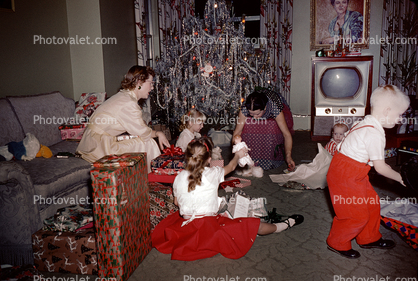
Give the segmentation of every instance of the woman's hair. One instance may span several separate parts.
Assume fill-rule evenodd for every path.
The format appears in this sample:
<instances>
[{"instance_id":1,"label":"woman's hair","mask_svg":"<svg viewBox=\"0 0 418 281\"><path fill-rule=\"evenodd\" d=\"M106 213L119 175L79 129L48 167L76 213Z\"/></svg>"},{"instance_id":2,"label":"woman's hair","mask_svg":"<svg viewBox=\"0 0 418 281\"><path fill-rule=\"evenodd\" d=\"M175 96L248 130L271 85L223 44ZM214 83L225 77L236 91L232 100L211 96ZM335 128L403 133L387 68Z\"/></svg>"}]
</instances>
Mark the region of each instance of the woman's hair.
<instances>
[{"instance_id":1,"label":"woman's hair","mask_svg":"<svg viewBox=\"0 0 418 281\"><path fill-rule=\"evenodd\" d=\"M148 67L136 65L130 68L128 72L124 77L124 78L121 83L121 88L127 90L133 90L136 86L138 82L139 81L144 82L148 79L150 75L155 77L155 73L153 69L147 66Z\"/></svg>"},{"instance_id":2,"label":"woman's hair","mask_svg":"<svg viewBox=\"0 0 418 281\"><path fill-rule=\"evenodd\" d=\"M335 0L331 0L331 5L334 6ZM349 0L347 0L347 6L349 4Z\"/></svg>"},{"instance_id":3,"label":"woman's hair","mask_svg":"<svg viewBox=\"0 0 418 281\"><path fill-rule=\"evenodd\" d=\"M187 128L191 123L191 122L195 123L199 121L204 122L205 122L206 118L205 114L195 109L191 109L191 110L181 117L181 124L179 128L181 132L182 131Z\"/></svg>"},{"instance_id":4,"label":"woman's hair","mask_svg":"<svg viewBox=\"0 0 418 281\"><path fill-rule=\"evenodd\" d=\"M188 178L189 182L188 187L188 192L195 190L196 186L201 184L202 176L204 169L208 164L208 160L211 156L211 154L213 147L213 143L211 139L207 137L202 137L192 141L188 145L185 153L186 169L190 174Z\"/></svg>"},{"instance_id":5,"label":"woman's hair","mask_svg":"<svg viewBox=\"0 0 418 281\"><path fill-rule=\"evenodd\" d=\"M267 96L263 93L255 91L249 95L246 99L245 103L245 107L249 110L253 111L258 110L264 110L269 100Z\"/></svg>"}]
</instances>

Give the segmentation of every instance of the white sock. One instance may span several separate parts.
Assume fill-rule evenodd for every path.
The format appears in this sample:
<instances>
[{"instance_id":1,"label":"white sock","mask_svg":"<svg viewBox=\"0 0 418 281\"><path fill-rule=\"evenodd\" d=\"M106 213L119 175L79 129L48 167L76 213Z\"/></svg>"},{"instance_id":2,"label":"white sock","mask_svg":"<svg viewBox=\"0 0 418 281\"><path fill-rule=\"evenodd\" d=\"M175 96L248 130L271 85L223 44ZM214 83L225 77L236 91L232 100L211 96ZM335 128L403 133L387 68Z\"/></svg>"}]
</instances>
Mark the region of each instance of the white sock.
<instances>
[{"instance_id":1,"label":"white sock","mask_svg":"<svg viewBox=\"0 0 418 281\"><path fill-rule=\"evenodd\" d=\"M283 222L279 222L281 223L275 223L277 229L276 229L275 233L277 233L282 232L282 231L287 229L289 227L287 223ZM295 224L295 220L291 218L288 219L290 226L291 227Z\"/></svg>"}]
</instances>

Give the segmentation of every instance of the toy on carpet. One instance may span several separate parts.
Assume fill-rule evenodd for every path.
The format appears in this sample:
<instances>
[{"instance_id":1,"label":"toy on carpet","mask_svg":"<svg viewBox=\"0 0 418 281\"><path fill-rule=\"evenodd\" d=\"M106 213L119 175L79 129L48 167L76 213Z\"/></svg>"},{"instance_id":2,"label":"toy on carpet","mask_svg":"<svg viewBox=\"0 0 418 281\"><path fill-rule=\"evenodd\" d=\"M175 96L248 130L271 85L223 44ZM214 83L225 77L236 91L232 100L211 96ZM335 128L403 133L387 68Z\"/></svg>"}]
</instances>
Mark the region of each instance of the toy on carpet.
<instances>
[{"instance_id":1,"label":"toy on carpet","mask_svg":"<svg viewBox=\"0 0 418 281\"><path fill-rule=\"evenodd\" d=\"M212 154L211 156L212 160L222 160L222 154L221 156L222 149L218 146L212 149Z\"/></svg>"},{"instance_id":2,"label":"toy on carpet","mask_svg":"<svg viewBox=\"0 0 418 281\"><path fill-rule=\"evenodd\" d=\"M52 157L52 153L50 149L46 146L40 144L37 138L31 133L27 133L23 141L17 142L9 142L7 145L0 147L0 161L9 161L13 159L13 157L18 160L28 161L32 160L36 157L41 157L48 158Z\"/></svg>"},{"instance_id":3,"label":"toy on carpet","mask_svg":"<svg viewBox=\"0 0 418 281\"><path fill-rule=\"evenodd\" d=\"M261 168L263 167L255 166L247 166L246 168L242 169L237 169L236 171L237 175L240 175L245 177L249 177L253 176L257 178L262 178L264 173L264 170Z\"/></svg>"}]
</instances>

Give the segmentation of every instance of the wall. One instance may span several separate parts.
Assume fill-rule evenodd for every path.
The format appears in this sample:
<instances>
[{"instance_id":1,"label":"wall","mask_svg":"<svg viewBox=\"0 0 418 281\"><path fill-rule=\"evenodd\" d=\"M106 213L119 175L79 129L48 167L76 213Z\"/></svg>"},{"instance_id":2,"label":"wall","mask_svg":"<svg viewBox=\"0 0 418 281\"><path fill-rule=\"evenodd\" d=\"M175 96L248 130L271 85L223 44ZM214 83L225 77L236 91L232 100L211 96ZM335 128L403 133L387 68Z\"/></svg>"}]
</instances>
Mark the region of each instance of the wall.
<instances>
[{"instance_id":1,"label":"wall","mask_svg":"<svg viewBox=\"0 0 418 281\"><path fill-rule=\"evenodd\" d=\"M109 96L114 94L119 88L122 77L131 66L136 63L136 45L133 1L129 0L112 1L108 0L20 0L15 2L15 12L8 12L0 11L0 41L0 76L3 80L0 84L0 97L11 95L28 95L59 90L64 96L78 100L82 92L107 91ZM42 36L45 42L61 39L61 44L45 44L33 43L37 35ZM114 38L113 44L96 44L95 39L109 39ZM76 40L76 44L62 43L63 38Z\"/></svg>"},{"instance_id":2,"label":"wall","mask_svg":"<svg viewBox=\"0 0 418 281\"><path fill-rule=\"evenodd\" d=\"M292 111L295 115L304 115L306 116L294 117L295 129L300 129L305 130L310 129L310 116L305 115L310 115L311 97L311 56L315 55L315 51L310 51L310 0L293 1L293 20L292 65L291 91L290 98L290 104ZM383 0L372 0L370 12L370 37L376 38L380 38L382 22ZM380 53L380 45L376 44L362 51L362 54L374 56L373 71L373 90L378 84L378 77Z\"/></svg>"},{"instance_id":3,"label":"wall","mask_svg":"<svg viewBox=\"0 0 418 281\"><path fill-rule=\"evenodd\" d=\"M117 44L109 44L103 45L103 57L104 69L105 87L109 97L114 94L119 90L122 79L130 67L137 64L137 52L135 26L135 18L133 1L129 0L118 1L112 0L100 0L100 13L103 20L101 22L102 38L117 38ZM118 17L113 16L118 14Z\"/></svg>"},{"instance_id":4,"label":"wall","mask_svg":"<svg viewBox=\"0 0 418 281\"><path fill-rule=\"evenodd\" d=\"M101 20L99 0L67 0L68 29L70 38L75 38L77 43L70 45L70 52L72 69L74 96L75 100L78 100L81 94L85 92L105 92L104 74L103 53L101 44L96 44L96 39L102 38L101 29Z\"/></svg>"},{"instance_id":5,"label":"wall","mask_svg":"<svg viewBox=\"0 0 418 281\"><path fill-rule=\"evenodd\" d=\"M73 91L70 50L70 45L53 45L34 43L34 39L37 35L45 38L54 36L59 37L68 37L68 27L65 1L49 0L36 1L28 0L17 0L15 4L15 12L0 11L0 75L1 79L0 88L0 97L11 95L28 95L58 90L68 97L72 97Z\"/></svg>"}]
</instances>

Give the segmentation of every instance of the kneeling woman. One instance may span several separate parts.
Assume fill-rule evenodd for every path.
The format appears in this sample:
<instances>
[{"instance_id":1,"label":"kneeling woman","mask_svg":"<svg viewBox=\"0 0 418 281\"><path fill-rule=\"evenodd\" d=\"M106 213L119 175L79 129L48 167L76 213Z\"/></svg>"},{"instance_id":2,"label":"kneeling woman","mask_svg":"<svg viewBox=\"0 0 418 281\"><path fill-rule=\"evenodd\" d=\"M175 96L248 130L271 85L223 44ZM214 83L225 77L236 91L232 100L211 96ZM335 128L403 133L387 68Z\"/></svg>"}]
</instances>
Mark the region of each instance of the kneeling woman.
<instances>
[{"instance_id":1,"label":"kneeling woman","mask_svg":"<svg viewBox=\"0 0 418 281\"><path fill-rule=\"evenodd\" d=\"M173 185L173 189L175 204L179 206L179 211L169 216L157 225L152 235L153 246L162 253L171 254L172 259L189 261L211 257L219 253L228 258L237 259L245 255L251 247L257 235L265 235L273 233L278 233L302 222L304 217L300 215L293 215L283 222L273 224L261 222L259 218L244 218L230 219L216 214L219 208L218 197L218 187L220 182L224 181L224 175L230 173L236 168L239 158L243 157L248 153L247 149L240 149L226 167L207 167L210 161L213 144L209 138L203 137L189 143L186 152L186 169L177 176Z\"/></svg>"},{"instance_id":2,"label":"kneeling woman","mask_svg":"<svg viewBox=\"0 0 418 281\"><path fill-rule=\"evenodd\" d=\"M100 105L91 117L78 147L77 151L86 161L93 162L106 155L113 154L117 154L143 152L147 152L147 163L148 171L150 171L150 161L161 154L159 149L170 145L163 132L153 130L146 125L142 117L142 108L138 105L138 101L143 101L149 98L149 92L153 90L153 77L155 74L151 68L136 65L130 68L121 84L122 89L116 94ZM116 136L126 132L139 137L121 141L116 141ZM156 136L159 142L160 148L154 140Z\"/></svg>"}]
</instances>

